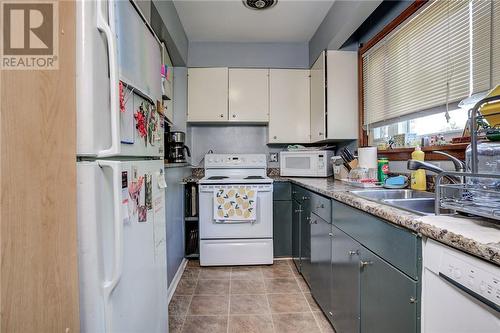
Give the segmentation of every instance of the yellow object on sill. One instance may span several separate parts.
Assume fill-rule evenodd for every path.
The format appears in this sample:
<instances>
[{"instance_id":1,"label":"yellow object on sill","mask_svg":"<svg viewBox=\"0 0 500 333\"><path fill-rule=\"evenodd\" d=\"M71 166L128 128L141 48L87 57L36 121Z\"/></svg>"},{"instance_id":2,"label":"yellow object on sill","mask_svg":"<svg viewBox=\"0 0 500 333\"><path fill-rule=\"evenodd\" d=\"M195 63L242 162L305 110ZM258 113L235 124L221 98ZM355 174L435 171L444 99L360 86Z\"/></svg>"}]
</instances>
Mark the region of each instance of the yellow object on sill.
<instances>
[{"instance_id":1,"label":"yellow object on sill","mask_svg":"<svg viewBox=\"0 0 500 333\"><path fill-rule=\"evenodd\" d=\"M426 174L425 170L421 169L417 169L419 170L412 171L411 174L411 188L415 190L425 191L426 189ZM418 145L414 151L411 155L412 160L422 161L422 163L425 159L425 154Z\"/></svg>"},{"instance_id":2,"label":"yellow object on sill","mask_svg":"<svg viewBox=\"0 0 500 333\"><path fill-rule=\"evenodd\" d=\"M488 123L491 127L500 127L500 102L496 102L498 103L493 103L480 108L480 113L484 116ZM497 96L500 95L500 85L496 85L498 86L492 90L488 95L487 97Z\"/></svg>"}]
</instances>

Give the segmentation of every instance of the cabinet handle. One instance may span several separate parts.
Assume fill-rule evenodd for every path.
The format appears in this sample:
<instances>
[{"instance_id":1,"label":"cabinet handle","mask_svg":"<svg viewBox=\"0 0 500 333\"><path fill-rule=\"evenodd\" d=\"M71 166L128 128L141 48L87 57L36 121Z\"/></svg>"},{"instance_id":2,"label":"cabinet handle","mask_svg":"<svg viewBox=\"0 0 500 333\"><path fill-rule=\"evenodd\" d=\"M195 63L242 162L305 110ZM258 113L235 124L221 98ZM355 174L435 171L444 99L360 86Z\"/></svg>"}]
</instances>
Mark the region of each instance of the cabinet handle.
<instances>
[{"instance_id":1,"label":"cabinet handle","mask_svg":"<svg viewBox=\"0 0 500 333\"><path fill-rule=\"evenodd\" d=\"M362 269L367 266L370 265L374 264L373 263L372 261L360 261L360 268Z\"/></svg>"},{"instance_id":2,"label":"cabinet handle","mask_svg":"<svg viewBox=\"0 0 500 333\"><path fill-rule=\"evenodd\" d=\"M236 118L236 114L233 114L232 117L235 118Z\"/></svg>"},{"instance_id":3,"label":"cabinet handle","mask_svg":"<svg viewBox=\"0 0 500 333\"><path fill-rule=\"evenodd\" d=\"M351 256L359 254L359 251L357 250L355 251L348 251L348 254Z\"/></svg>"},{"instance_id":4,"label":"cabinet handle","mask_svg":"<svg viewBox=\"0 0 500 333\"><path fill-rule=\"evenodd\" d=\"M302 200L309 200L309 197L305 196L304 197L303 195Z\"/></svg>"},{"instance_id":5,"label":"cabinet handle","mask_svg":"<svg viewBox=\"0 0 500 333\"><path fill-rule=\"evenodd\" d=\"M413 303L417 303L417 299L415 297L411 296L409 301L413 304Z\"/></svg>"},{"instance_id":6,"label":"cabinet handle","mask_svg":"<svg viewBox=\"0 0 500 333\"><path fill-rule=\"evenodd\" d=\"M316 205L316 209L323 208L325 208L324 204L321 204L317 206Z\"/></svg>"},{"instance_id":7,"label":"cabinet handle","mask_svg":"<svg viewBox=\"0 0 500 333\"><path fill-rule=\"evenodd\" d=\"M327 234L331 237L334 237L333 233L330 232L330 233Z\"/></svg>"},{"instance_id":8,"label":"cabinet handle","mask_svg":"<svg viewBox=\"0 0 500 333\"><path fill-rule=\"evenodd\" d=\"M292 194L297 194L297 192L296 191L292 191Z\"/></svg>"},{"instance_id":9,"label":"cabinet handle","mask_svg":"<svg viewBox=\"0 0 500 333\"><path fill-rule=\"evenodd\" d=\"M312 221L309 223L310 225L315 224L317 224L317 220L313 220L315 221Z\"/></svg>"},{"instance_id":10,"label":"cabinet handle","mask_svg":"<svg viewBox=\"0 0 500 333\"><path fill-rule=\"evenodd\" d=\"M295 213L299 213L303 211L299 209L300 210L294 210Z\"/></svg>"},{"instance_id":11,"label":"cabinet handle","mask_svg":"<svg viewBox=\"0 0 500 333\"><path fill-rule=\"evenodd\" d=\"M331 316L333 316L333 313L330 311L327 313Z\"/></svg>"},{"instance_id":12,"label":"cabinet handle","mask_svg":"<svg viewBox=\"0 0 500 333\"><path fill-rule=\"evenodd\" d=\"M310 216L306 216L305 218L306 220L310 220Z\"/></svg>"}]
</instances>

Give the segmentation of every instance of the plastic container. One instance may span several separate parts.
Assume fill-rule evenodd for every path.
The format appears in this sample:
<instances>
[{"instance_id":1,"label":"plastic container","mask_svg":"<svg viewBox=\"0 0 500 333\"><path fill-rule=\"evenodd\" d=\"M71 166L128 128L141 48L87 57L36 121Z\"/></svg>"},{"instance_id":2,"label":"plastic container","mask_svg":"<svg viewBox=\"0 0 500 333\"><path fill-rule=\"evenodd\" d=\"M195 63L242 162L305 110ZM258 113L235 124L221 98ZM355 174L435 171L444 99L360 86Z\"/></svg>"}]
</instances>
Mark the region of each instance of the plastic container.
<instances>
[{"instance_id":1,"label":"plastic container","mask_svg":"<svg viewBox=\"0 0 500 333\"><path fill-rule=\"evenodd\" d=\"M467 183L472 189L477 188L478 191L471 190L472 198L476 204L481 205L492 206L492 205L500 207L500 182L498 179L490 178L481 178L467 177ZM478 173L487 174L500 174L500 142L495 142L483 141L478 143L477 148L478 169ZM472 166L471 149L470 144L466 150L466 163L467 169L470 173ZM497 193L480 191L481 190L499 191Z\"/></svg>"},{"instance_id":2,"label":"plastic container","mask_svg":"<svg viewBox=\"0 0 500 333\"><path fill-rule=\"evenodd\" d=\"M419 190L424 191L426 190L426 175L425 170L421 169L417 169L419 170L412 171L411 174L411 188L415 190ZM413 153L412 151L411 157L413 160L424 161L425 159L425 154L418 145L414 151Z\"/></svg>"}]
</instances>

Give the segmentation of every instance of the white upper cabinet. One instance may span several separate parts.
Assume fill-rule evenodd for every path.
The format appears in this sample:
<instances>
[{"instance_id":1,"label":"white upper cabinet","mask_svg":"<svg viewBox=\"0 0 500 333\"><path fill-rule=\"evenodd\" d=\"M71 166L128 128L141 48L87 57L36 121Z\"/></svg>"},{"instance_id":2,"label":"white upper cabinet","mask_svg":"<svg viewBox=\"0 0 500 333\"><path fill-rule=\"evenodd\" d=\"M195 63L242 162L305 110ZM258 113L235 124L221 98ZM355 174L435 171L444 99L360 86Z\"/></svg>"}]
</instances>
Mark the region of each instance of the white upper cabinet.
<instances>
[{"instance_id":1,"label":"white upper cabinet","mask_svg":"<svg viewBox=\"0 0 500 333\"><path fill-rule=\"evenodd\" d=\"M325 52L323 51L311 68L310 88L311 92L310 118L311 141L314 142L324 140L326 137L326 99L325 86L326 82L325 67Z\"/></svg>"},{"instance_id":2,"label":"white upper cabinet","mask_svg":"<svg viewBox=\"0 0 500 333\"><path fill-rule=\"evenodd\" d=\"M228 68L188 68L188 108L187 121L192 122L207 122L228 121Z\"/></svg>"},{"instance_id":3,"label":"white upper cabinet","mask_svg":"<svg viewBox=\"0 0 500 333\"><path fill-rule=\"evenodd\" d=\"M357 52L353 51L327 51L326 61L327 75L327 96L326 100L327 108L327 139L336 140L349 140L358 138L358 75Z\"/></svg>"},{"instance_id":4,"label":"white upper cabinet","mask_svg":"<svg viewBox=\"0 0 500 333\"><path fill-rule=\"evenodd\" d=\"M229 121L242 122L250 122L267 123L269 120L269 69L229 69Z\"/></svg>"},{"instance_id":5,"label":"white upper cabinet","mask_svg":"<svg viewBox=\"0 0 500 333\"><path fill-rule=\"evenodd\" d=\"M270 74L269 78L270 86L270 95L269 143L310 143L310 70L284 69L270 69Z\"/></svg>"}]
</instances>

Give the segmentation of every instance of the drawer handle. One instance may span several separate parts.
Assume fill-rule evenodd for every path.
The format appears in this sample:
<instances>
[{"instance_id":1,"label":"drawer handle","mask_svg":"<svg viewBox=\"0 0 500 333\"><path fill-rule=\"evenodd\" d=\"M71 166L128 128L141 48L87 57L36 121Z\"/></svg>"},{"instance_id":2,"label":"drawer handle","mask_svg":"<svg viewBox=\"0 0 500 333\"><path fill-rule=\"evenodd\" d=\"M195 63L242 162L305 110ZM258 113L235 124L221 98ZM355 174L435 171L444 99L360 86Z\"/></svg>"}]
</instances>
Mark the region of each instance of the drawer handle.
<instances>
[{"instance_id":1,"label":"drawer handle","mask_svg":"<svg viewBox=\"0 0 500 333\"><path fill-rule=\"evenodd\" d=\"M316 205L316 209L323 208L325 208L324 204L321 204L317 206Z\"/></svg>"},{"instance_id":2,"label":"drawer handle","mask_svg":"<svg viewBox=\"0 0 500 333\"><path fill-rule=\"evenodd\" d=\"M411 296L409 301L410 301L411 304L417 303L417 299L415 297Z\"/></svg>"},{"instance_id":3,"label":"drawer handle","mask_svg":"<svg viewBox=\"0 0 500 333\"><path fill-rule=\"evenodd\" d=\"M333 238L334 237L333 233L329 232L331 233L328 233L329 236Z\"/></svg>"},{"instance_id":4,"label":"drawer handle","mask_svg":"<svg viewBox=\"0 0 500 333\"><path fill-rule=\"evenodd\" d=\"M294 210L295 213L299 213L304 211L299 209L298 210Z\"/></svg>"},{"instance_id":5,"label":"drawer handle","mask_svg":"<svg viewBox=\"0 0 500 333\"><path fill-rule=\"evenodd\" d=\"M373 263L372 261L360 261L360 268L362 269L367 266L370 265L374 264Z\"/></svg>"},{"instance_id":6,"label":"drawer handle","mask_svg":"<svg viewBox=\"0 0 500 333\"><path fill-rule=\"evenodd\" d=\"M317 220L313 220L315 221L312 221L309 223L310 225L317 224Z\"/></svg>"},{"instance_id":7,"label":"drawer handle","mask_svg":"<svg viewBox=\"0 0 500 333\"><path fill-rule=\"evenodd\" d=\"M348 254L351 256L360 254L359 253L359 251L357 250L355 251L348 251Z\"/></svg>"},{"instance_id":8,"label":"drawer handle","mask_svg":"<svg viewBox=\"0 0 500 333\"><path fill-rule=\"evenodd\" d=\"M309 197L305 196L304 197L303 195L302 200L309 200Z\"/></svg>"}]
</instances>

